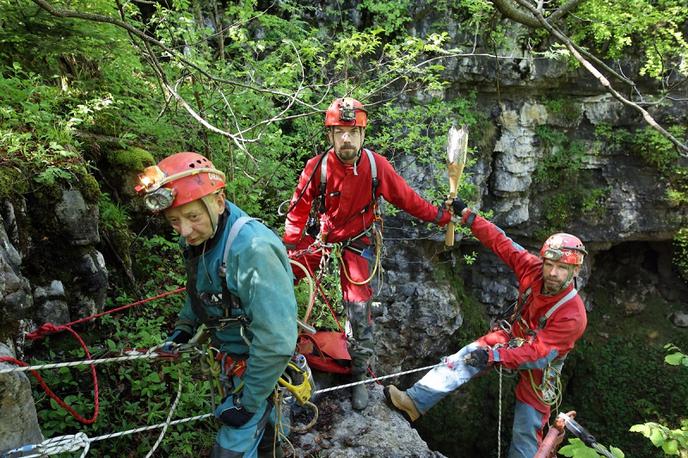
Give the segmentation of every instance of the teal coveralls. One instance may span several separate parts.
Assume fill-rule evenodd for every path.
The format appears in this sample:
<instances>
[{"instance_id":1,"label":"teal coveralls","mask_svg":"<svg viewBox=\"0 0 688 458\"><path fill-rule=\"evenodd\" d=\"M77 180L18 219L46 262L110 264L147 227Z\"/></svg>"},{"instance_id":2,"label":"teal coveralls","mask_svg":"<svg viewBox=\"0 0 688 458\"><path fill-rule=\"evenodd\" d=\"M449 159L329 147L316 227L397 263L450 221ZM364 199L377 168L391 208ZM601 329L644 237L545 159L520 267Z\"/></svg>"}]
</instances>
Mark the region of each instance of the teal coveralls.
<instances>
[{"instance_id":1,"label":"teal coveralls","mask_svg":"<svg viewBox=\"0 0 688 458\"><path fill-rule=\"evenodd\" d=\"M212 345L235 359L246 359L246 369L241 379L234 377L233 384L237 388L243 380L243 387L239 395L242 407L255 415L244 425L237 428L224 425L220 428L212 454L212 458L255 457L258 445L263 435L267 422L275 424L275 414L269 399L278 379L283 372L295 349L297 335L296 314L297 307L293 287L293 276L285 249L278 236L256 219L244 224L232 244L226 260L225 279L221 275L221 265L227 239L232 225L237 219L248 214L229 201L225 201L225 211L220 216L216 235L199 247L187 246L182 239L187 275L187 297L174 328L192 334L202 322L211 330ZM235 396L229 396L223 405L234 401ZM233 306L228 306L228 296L233 296Z\"/></svg>"}]
</instances>

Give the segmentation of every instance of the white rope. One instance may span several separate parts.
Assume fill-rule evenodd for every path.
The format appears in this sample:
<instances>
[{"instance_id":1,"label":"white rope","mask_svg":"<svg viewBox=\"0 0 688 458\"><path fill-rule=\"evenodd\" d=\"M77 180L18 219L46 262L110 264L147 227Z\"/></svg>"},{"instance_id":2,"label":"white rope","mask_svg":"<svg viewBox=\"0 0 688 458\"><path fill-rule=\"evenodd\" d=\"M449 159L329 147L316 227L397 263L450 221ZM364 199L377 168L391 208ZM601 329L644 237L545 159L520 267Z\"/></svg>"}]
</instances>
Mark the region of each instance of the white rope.
<instances>
[{"instance_id":1,"label":"white rope","mask_svg":"<svg viewBox=\"0 0 688 458\"><path fill-rule=\"evenodd\" d=\"M48 439L38 444L27 445L5 452L2 456L11 456L15 453L24 458L45 457L43 456L77 451L83 448L81 458L85 457L90 447L90 441L88 437L85 433L79 433L72 435L60 436ZM26 453L32 453L27 455Z\"/></svg>"},{"instance_id":2,"label":"white rope","mask_svg":"<svg viewBox=\"0 0 688 458\"><path fill-rule=\"evenodd\" d=\"M441 362L434 365L427 366L396 373L384 376L372 378L361 381L353 382L348 384L340 385L328 388L318 390L313 394L320 394L328 392L351 387L363 384L375 382L386 379L400 376L408 374L425 370L429 370L446 364L445 362Z\"/></svg>"},{"instance_id":3,"label":"white rope","mask_svg":"<svg viewBox=\"0 0 688 458\"><path fill-rule=\"evenodd\" d=\"M180 367L178 365L177 369L178 375L178 385L177 394L168 414L166 421L159 436L157 440L151 449L147 454L145 458L150 458L161 443L170 424L172 416L175 411L182 394L182 375Z\"/></svg>"},{"instance_id":4,"label":"white rope","mask_svg":"<svg viewBox=\"0 0 688 458\"><path fill-rule=\"evenodd\" d=\"M497 458L501 458L501 438L502 416L502 381L503 369L501 363L498 368L499 374L499 386L498 409L498 443Z\"/></svg>"},{"instance_id":5,"label":"white rope","mask_svg":"<svg viewBox=\"0 0 688 458\"><path fill-rule=\"evenodd\" d=\"M170 426L199 420L203 420L214 416L214 414L211 413L185 418L157 424L113 433L102 435L93 438L89 441L94 442L114 438L129 435L161 428L166 425Z\"/></svg>"},{"instance_id":6,"label":"white rope","mask_svg":"<svg viewBox=\"0 0 688 458\"><path fill-rule=\"evenodd\" d=\"M79 433L74 436L61 436L47 440L37 445L26 445L6 453L40 451L39 454L24 456L24 458L42 457L49 455L77 450L81 448L86 448L80 457L85 458L91 443L157 429L164 428L158 440L147 456L149 458L158 446L169 426L215 417L213 413L206 414L170 421L172 415L180 398L181 388L181 378L176 399L165 422L157 424L107 434L90 438L85 433ZM436 364L360 381L319 390L313 394L320 394L386 379L435 368L446 364L444 361ZM59 448L55 451L51 448L45 448L47 444L51 444L57 441L61 447L73 447L71 448Z\"/></svg>"},{"instance_id":7,"label":"white rope","mask_svg":"<svg viewBox=\"0 0 688 458\"><path fill-rule=\"evenodd\" d=\"M94 359L56 363L51 363L29 366L16 366L0 368L0 374L16 372L24 372L34 370L39 370L88 365L102 364L137 360L148 359L165 358L167 355L156 353L154 350L160 347L159 346L142 353L135 350L129 351L127 356ZM5 361L4 364L11 364L13 363Z\"/></svg>"}]
</instances>

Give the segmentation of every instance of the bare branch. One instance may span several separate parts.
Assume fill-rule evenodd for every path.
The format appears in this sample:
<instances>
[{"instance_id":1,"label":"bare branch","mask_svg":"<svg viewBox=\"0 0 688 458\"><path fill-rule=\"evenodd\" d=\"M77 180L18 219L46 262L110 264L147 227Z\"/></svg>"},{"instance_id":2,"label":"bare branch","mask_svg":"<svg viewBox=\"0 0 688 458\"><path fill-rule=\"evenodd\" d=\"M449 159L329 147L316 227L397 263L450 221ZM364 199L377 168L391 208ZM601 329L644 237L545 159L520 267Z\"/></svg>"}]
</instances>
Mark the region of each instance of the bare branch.
<instances>
[{"instance_id":1,"label":"bare branch","mask_svg":"<svg viewBox=\"0 0 688 458\"><path fill-rule=\"evenodd\" d=\"M598 81L611 95L623 104L632 108L640 112L647 123L653 128L669 140L685 155L688 153L688 146L684 144L656 122L652 115L639 105L623 97L619 92L615 90L607 79L600 71L581 55L571 39L549 23L537 10L525 0L515 0L522 6L528 9L538 20L543 27L553 36L567 47L572 54Z\"/></svg>"},{"instance_id":2,"label":"bare branch","mask_svg":"<svg viewBox=\"0 0 688 458\"><path fill-rule=\"evenodd\" d=\"M526 12L516 6L512 0L493 0L494 5L504 16L528 27L535 28L540 28L541 24L538 18L532 11L539 12L536 8L529 4L527 8L531 13ZM570 0L552 13L547 19L551 22L555 22L578 6L584 0ZM521 2L517 0L520 5L524 6Z\"/></svg>"}]
</instances>

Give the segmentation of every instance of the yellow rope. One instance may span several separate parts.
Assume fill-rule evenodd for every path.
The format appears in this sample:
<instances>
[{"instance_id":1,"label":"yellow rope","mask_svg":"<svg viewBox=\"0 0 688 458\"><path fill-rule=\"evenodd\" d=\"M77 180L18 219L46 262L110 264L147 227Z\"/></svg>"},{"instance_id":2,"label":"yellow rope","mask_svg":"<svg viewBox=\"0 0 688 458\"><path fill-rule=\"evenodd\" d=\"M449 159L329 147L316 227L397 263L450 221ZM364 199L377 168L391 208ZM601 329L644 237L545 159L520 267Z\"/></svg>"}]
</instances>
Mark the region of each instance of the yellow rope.
<instances>
[{"instance_id":1,"label":"yellow rope","mask_svg":"<svg viewBox=\"0 0 688 458\"><path fill-rule=\"evenodd\" d=\"M375 239L375 259L371 275L366 280L359 282L353 280L350 276L342 257L341 252L342 250L340 244L338 249L332 249L335 255L341 264L341 268L349 282L359 286L368 284L375 276L381 264L382 237L380 231L373 227L373 232Z\"/></svg>"}]
</instances>

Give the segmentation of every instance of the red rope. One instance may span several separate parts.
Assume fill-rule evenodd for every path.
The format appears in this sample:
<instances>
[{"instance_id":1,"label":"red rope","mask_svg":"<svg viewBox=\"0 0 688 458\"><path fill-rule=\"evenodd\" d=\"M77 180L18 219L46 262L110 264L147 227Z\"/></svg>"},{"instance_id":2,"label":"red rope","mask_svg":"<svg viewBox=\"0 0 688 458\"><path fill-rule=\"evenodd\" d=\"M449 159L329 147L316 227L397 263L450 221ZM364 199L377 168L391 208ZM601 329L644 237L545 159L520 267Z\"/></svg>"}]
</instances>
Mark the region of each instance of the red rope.
<instances>
[{"instance_id":1,"label":"red rope","mask_svg":"<svg viewBox=\"0 0 688 458\"><path fill-rule=\"evenodd\" d=\"M56 325L49 322L42 325L37 329L25 336L29 339L34 340L42 338L48 335L63 331L68 331L78 340L86 355L87 359L91 359L91 355L85 343L78 333L71 328L71 326L95 319L105 315L117 312L171 295L185 291L186 287L177 289L111 309L100 313L89 316L61 325ZM94 389L94 412L91 418L85 418L52 391L38 372L34 370L30 371L50 398L67 411L78 421L84 424L93 424L97 419L99 412L99 392L97 376L95 365L91 364L91 373ZM26 367L28 364L15 358L7 356L0 357L0 362L8 362L20 366Z\"/></svg>"},{"instance_id":2,"label":"red rope","mask_svg":"<svg viewBox=\"0 0 688 458\"><path fill-rule=\"evenodd\" d=\"M313 271L310 266L305 257L304 258L304 264L308 270L309 274L313 279L324 301L331 313L338 327L340 332L344 333L344 330L340 323L334 310L330 303L324 290L321 284L318 279L318 277L314 275Z\"/></svg>"},{"instance_id":3,"label":"red rope","mask_svg":"<svg viewBox=\"0 0 688 458\"><path fill-rule=\"evenodd\" d=\"M54 400L63 408L67 411L78 421L84 424L93 424L97 419L99 412L99 390L95 364L90 364L94 390L94 412L91 418L86 418L81 415L73 408L51 390L39 373L35 370L30 371L37 380L48 396ZM77 332L65 325L61 326L52 325L55 333L64 330L71 333L79 342L85 353L87 359L91 359L91 355L86 345ZM26 367L28 364L15 358L7 356L1 356L0 362L8 362L20 366Z\"/></svg>"},{"instance_id":4,"label":"red rope","mask_svg":"<svg viewBox=\"0 0 688 458\"><path fill-rule=\"evenodd\" d=\"M109 314L124 310L139 305L156 300L164 297L182 292L186 290L186 288L180 288L167 292L118 307L96 314L89 316L61 325L56 325L52 323L45 323L35 330L25 336L31 340L36 340L61 331L74 325L95 319L103 316Z\"/></svg>"}]
</instances>

